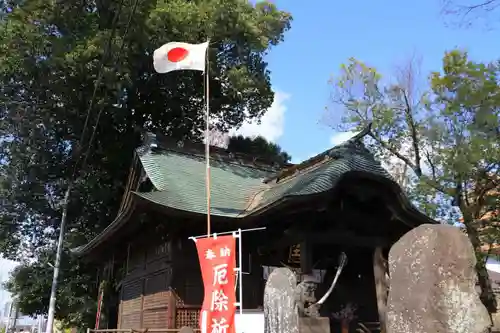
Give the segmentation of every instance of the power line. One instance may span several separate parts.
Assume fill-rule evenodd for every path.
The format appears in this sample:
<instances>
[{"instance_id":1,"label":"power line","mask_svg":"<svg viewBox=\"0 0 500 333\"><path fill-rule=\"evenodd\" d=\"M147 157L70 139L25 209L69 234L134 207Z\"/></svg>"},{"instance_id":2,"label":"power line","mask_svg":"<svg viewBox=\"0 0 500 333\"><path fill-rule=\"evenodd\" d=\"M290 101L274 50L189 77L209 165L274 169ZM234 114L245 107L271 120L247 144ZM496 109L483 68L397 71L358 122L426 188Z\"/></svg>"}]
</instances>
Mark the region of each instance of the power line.
<instances>
[{"instance_id":1,"label":"power line","mask_svg":"<svg viewBox=\"0 0 500 333\"><path fill-rule=\"evenodd\" d=\"M47 320L47 326L46 333L52 333L54 320L56 300L58 278L61 260L66 222L68 210L70 194L74 183L79 159L82 155L79 155L74 166L73 172L68 185L64 198L60 229L56 253L56 257L54 265L53 277L49 305L49 310ZM85 132L89 122L91 112L99 84L103 74L104 64L109 53L116 28L119 14L123 6L124 0L121 0L119 8L115 15L115 19L113 21L112 29L105 52L101 61L98 77L95 83L92 97L88 107L87 115L82 132L80 143L83 143ZM84 168L94 139L96 131L104 106L101 106L96 121L81 168L82 170ZM125 38L128 33L129 27L138 5L138 0L134 0L134 5L129 17L124 33L122 37L122 42L118 56L120 56L122 50L123 50Z\"/></svg>"},{"instance_id":2,"label":"power line","mask_svg":"<svg viewBox=\"0 0 500 333\"><path fill-rule=\"evenodd\" d=\"M97 129L98 124L102 113L104 109L104 106L101 106L99 111L97 115L96 123L93 129L89 142L87 150L85 154L84 159L82 165L82 169L83 169L89 156L93 141L94 140ZM130 26L133 16L137 8L139 1L135 0L134 3L131 13L129 16L123 36L121 45L118 54L120 54L123 50L125 43L125 37L128 33L128 30ZM117 62L116 62L114 67L119 63Z\"/></svg>"},{"instance_id":3,"label":"power line","mask_svg":"<svg viewBox=\"0 0 500 333\"><path fill-rule=\"evenodd\" d=\"M110 54L112 42L116 31L118 20L125 0L121 0L118 9L115 14L113 18L111 30L107 45L104 53L101 59L97 78L95 82L93 92L89 104L86 115L86 117L80 138L79 147L81 153L82 149L84 138L89 122L91 113L97 92L99 86L102 80L103 75L104 71L104 66L107 59ZM70 181L72 182L76 174L77 169L81 154L79 153L74 166L72 175Z\"/></svg>"}]
</instances>

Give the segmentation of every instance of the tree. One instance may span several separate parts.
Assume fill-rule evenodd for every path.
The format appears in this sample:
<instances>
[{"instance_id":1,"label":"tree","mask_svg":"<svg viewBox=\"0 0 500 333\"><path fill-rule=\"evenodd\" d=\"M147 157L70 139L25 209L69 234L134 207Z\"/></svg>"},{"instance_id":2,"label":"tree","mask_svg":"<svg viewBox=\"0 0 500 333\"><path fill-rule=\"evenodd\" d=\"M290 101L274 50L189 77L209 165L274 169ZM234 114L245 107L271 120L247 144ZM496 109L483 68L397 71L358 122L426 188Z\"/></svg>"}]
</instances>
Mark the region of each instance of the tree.
<instances>
[{"instance_id":1,"label":"tree","mask_svg":"<svg viewBox=\"0 0 500 333\"><path fill-rule=\"evenodd\" d=\"M470 241L479 254L481 243L477 229L477 223L484 211L488 191L499 187L500 157L499 131L500 87L498 80L500 69L498 62L484 64L471 61L465 53L455 50L445 54L443 61L443 73L432 73L429 90L416 95L412 94L410 86L399 78L393 83L383 84L380 73L353 58L342 69L341 75L334 81L333 104L343 109L343 130L358 130L373 122L373 130L370 136L372 149L382 156L390 155L403 162L413 173L414 180L413 187L414 198L421 198L420 203L432 201L439 206L446 199L460 210ZM484 260L478 260L477 267L479 282L482 290L481 299L490 312L496 312L496 303L486 269Z\"/></svg>"},{"instance_id":2,"label":"tree","mask_svg":"<svg viewBox=\"0 0 500 333\"><path fill-rule=\"evenodd\" d=\"M227 147L229 143L229 135L228 133L224 133L216 130L210 130L209 135L209 145L214 146L222 148L227 148Z\"/></svg>"},{"instance_id":3,"label":"tree","mask_svg":"<svg viewBox=\"0 0 500 333\"><path fill-rule=\"evenodd\" d=\"M58 317L62 319L64 324L70 327L84 323L89 323L94 320L97 306L97 279L96 268L72 257L69 253L65 253L61 268L60 281L60 287L57 294L57 309ZM17 296L19 301L18 305L22 313L33 315L42 315L47 313L49 301L50 287L52 280L52 273L51 264L54 258L54 253L50 250L39 255L36 261L30 264L25 263L15 268L10 279L6 285L8 291Z\"/></svg>"},{"instance_id":4,"label":"tree","mask_svg":"<svg viewBox=\"0 0 500 333\"><path fill-rule=\"evenodd\" d=\"M228 145L227 149L232 152L242 153L254 156L257 158L262 158L268 161L272 161L278 165L283 166L291 161L291 156L287 153L278 145L268 141L264 138L260 136L253 138L239 135L235 136L229 137Z\"/></svg>"},{"instance_id":5,"label":"tree","mask_svg":"<svg viewBox=\"0 0 500 333\"><path fill-rule=\"evenodd\" d=\"M477 223L478 230L480 234L481 240L484 245L482 247L486 257L489 257L492 253L497 251L500 241L500 191L497 189L491 189L485 195L483 208L481 212L481 217ZM498 258L498 253L495 254Z\"/></svg>"},{"instance_id":6,"label":"tree","mask_svg":"<svg viewBox=\"0 0 500 333\"><path fill-rule=\"evenodd\" d=\"M225 148L229 151L235 153L241 153L254 156L254 157L263 159L267 162L273 162L280 166L283 166L291 161L291 156L278 145L272 142L268 141L262 136L250 137L246 137L242 135L231 136L227 133L220 132L213 129L210 133L209 140L210 145Z\"/></svg>"},{"instance_id":7,"label":"tree","mask_svg":"<svg viewBox=\"0 0 500 333\"><path fill-rule=\"evenodd\" d=\"M31 0L4 2L0 24L0 170L8 190L4 194L6 204L0 207L0 251L12 259L27 256L37 260L32 268L37 269L38 261L52 251L59 229L63 194L71 181L75 180L68 211L68 230L65 247L73 247L86 242L106 227L116 214L134 149L140 145L141 130L158 132L184 140L199 140L204 127L203 78L199 72L180 71L164 75L154 73L152 65L152 51L163 43L178 40L195 43L210 38L210 105L218 130L225 132L249 118L259 118L271 105L274 96L271 88L269 71L263 58L270 49L282 41L291 21L290 15L268 2L251 3L238 0L187 1L183 0L118 0L97 1L83 0L53 1ZM60 304L68 304L67 311L56 314L61 318L82 310L74 305L80 301L58 298ZM73 272L77 280L88 286L86 266ZM50 288L50 283L35 290L34 298L43 299ZM20 309L28 315L34 308ZM47 280L39 280L41 286Z\"/></svg>"}]
</instances>

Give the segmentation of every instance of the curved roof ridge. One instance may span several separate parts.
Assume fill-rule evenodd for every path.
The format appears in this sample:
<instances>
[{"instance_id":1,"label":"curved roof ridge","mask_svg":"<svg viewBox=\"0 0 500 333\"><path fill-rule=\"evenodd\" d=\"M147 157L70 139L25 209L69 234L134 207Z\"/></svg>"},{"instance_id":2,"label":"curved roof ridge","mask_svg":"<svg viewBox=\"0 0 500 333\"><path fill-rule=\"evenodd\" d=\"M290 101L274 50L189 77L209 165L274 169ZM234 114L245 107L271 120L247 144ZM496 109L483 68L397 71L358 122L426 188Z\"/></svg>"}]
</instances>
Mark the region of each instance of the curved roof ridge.
<instances>
[{"instance_id":1,"label":"curved roof ridge","mask_svg":"<svg viewBox=\"0 0 500 333\"><path fill-rule=\"evenodd\" d=\"M347 152L351 154L363 155L370 158L374 162L381 165L379 161L374 156L366 147L362 141L365 136L370 134L372 123L369 123L366 128L354 135L348 140L308 159L298 164L293 165L278 172L265 179L263 183L268 183L274 180L278 183L281 179L286 178L311 169L317 165L323 163L328 157L337 158L344 156L343 154Z\"/></svg>"},{"instance_id":2,"label":"curved roof ridge","mask_svg":"<svg viewBox=\"0 0 500 333\"><path fill-rule=\"evenodd\" d=\"M205 144L198 141L176 140L175 138L159 134L155 134L150 132L143 133L143 142L141 146L136 149L137 154L140 156L153 152L168 151L186 155L204 157L205 155ZM225 162L239 164L267 171L275 172L280 168L280 164L273 160L260 156L256 156L227 149L227 148L210 145L210 157L215 158L224 159ZM291 165L289 162L284 165Z\"/></svg>"}]
</instances>

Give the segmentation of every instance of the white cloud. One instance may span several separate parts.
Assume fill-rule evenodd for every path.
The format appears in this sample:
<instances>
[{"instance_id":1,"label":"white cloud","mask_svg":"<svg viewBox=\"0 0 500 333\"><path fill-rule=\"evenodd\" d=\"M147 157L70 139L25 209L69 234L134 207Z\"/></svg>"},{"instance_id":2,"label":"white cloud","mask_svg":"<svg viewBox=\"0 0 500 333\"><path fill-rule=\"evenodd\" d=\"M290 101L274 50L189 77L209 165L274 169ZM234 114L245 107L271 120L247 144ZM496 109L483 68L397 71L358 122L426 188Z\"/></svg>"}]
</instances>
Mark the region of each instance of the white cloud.
<instances>
[{"instance_id":1,"label":"white cloud","mask_svg":"<svg viewBox=\"0 0 500 333\"><path fill-rule=\"evenodd\" d=\"M349 131L348 131L346 132L337 132L332 135L330 139L330 143L335 146L336 146L343 143L351 138L357 133Z\"/></svg>"},{"instance_id":2,"label":"white cloud","mask_svg":"<svg viewBox=\"0 0 500 333\"><path fill-rule=\"evenodd\" d=\"M292 163L297 164L305 161L325 151L346 141L352 137L357 133L353 132L336 132L330 137L330 141L322 150L297 157L292 158Z\"/></svg>"},{"instance_id":3,"label":"white cloud","mask_svg":"<svg viewBox=\"0 0 500 333\"><path fill-rule=\"evenodd\" d=\"M267 141L275 142L284 134L284 119L287 108L285 103L291 96L287 94L276 90L274 100L271 106L261 118L260 125L257 121L251 122L245 122L239 129L230 131L230 135L241 135L249 137L263 136Z\"/></svg>"},{"instance_id":4,"label":"white cloud","mask_svg":"<svg viewBox=\"0 0 500 333\"><path fill-rule=\"evenodd\" d=\"M307 157L292 157L291 163L296 164L302 163L303 162L319 154L320 153L311 153L308 155L305 156Z\"/></svg>"}]
</instances>

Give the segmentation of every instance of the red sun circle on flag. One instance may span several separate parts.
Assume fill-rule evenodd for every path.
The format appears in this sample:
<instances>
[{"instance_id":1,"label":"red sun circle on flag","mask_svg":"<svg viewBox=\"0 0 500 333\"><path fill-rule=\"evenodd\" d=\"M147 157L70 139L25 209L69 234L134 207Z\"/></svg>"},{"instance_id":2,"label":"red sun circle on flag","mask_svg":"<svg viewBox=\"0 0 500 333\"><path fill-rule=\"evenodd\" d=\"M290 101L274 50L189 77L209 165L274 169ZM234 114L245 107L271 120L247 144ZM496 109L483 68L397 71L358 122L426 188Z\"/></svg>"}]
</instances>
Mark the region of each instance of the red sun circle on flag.
<instances>
[{"instance_id":1,"label":"red sun circle on flag","mask_svg":"<svg viewBox=\"0 0 500 333\"><path fill-rule=\"evenodd\" d=\"M167 59L171 62L179 62L183 60L188 56L189 52L188 50L182 47L174 47L176 48L172 48L167 54Z\"/></svg>"}]
</instances>

